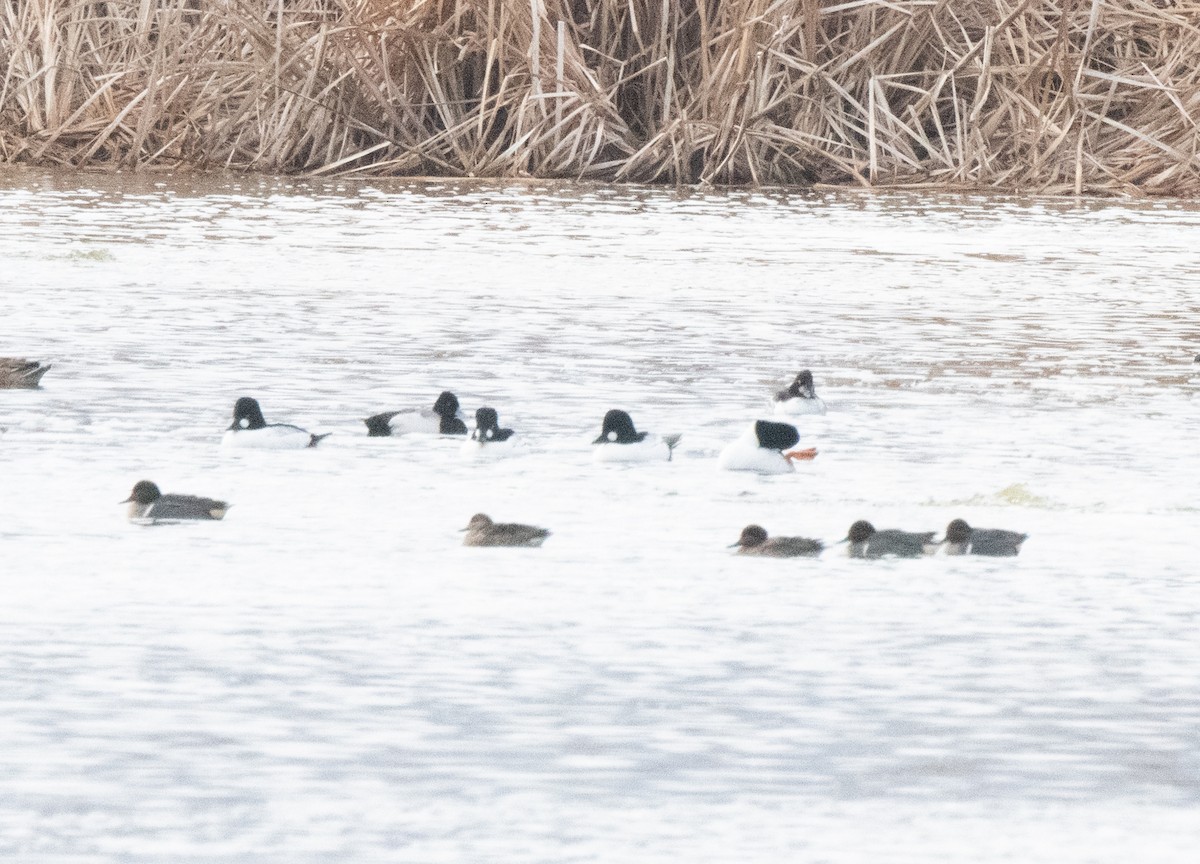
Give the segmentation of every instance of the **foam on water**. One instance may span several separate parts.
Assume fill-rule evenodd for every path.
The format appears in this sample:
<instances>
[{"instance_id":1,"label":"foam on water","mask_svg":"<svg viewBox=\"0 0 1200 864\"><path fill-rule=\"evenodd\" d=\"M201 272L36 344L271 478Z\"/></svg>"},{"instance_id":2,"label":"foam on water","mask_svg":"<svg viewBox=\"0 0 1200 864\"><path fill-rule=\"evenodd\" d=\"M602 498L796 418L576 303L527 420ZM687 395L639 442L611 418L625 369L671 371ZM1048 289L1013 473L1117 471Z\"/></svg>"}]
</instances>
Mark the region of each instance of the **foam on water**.
<instances>
[{"instance_id":1,"label":"foam on water","mask_svg":"<svg viewBox=\"0 0 1200 864\"><path fill-rule=\"evenodd\" d=\"M1200 599L1195 584L1200 294L1200 213L1176 203L1090 204L951 196L697 192L535 184L291 183L252 179L120 179L19 173L0 179L0 352L54 363L39 392L0 391L0 587L0 777L0 854L13 861L437 861L1191 861L1200 838ZM1032 534L1018 560L847 561L835 546L817 561L741 559L726 549L747 523L836 542L859 517L883 527L941 531L952 517ZM799 418L802 444L821 451L793 475L763 478L716 472L715 456L800 368L813 368L828 415ZM367 439L361 419L378 411L427 406L448 387L470 411L492 404L526 444L511 460L464 462L456 439ZM257 396L268 419L335 433L312 452L221 453L219 438L238 395ZM117 504L137 479L235 504L223 523L136 528ZM593 465L588 444L610 407L629 409L641 429L685 434L672 463ZM542 550L464 549L458 531L474 511L551 528Z\"/></svg>"}]
</instances>

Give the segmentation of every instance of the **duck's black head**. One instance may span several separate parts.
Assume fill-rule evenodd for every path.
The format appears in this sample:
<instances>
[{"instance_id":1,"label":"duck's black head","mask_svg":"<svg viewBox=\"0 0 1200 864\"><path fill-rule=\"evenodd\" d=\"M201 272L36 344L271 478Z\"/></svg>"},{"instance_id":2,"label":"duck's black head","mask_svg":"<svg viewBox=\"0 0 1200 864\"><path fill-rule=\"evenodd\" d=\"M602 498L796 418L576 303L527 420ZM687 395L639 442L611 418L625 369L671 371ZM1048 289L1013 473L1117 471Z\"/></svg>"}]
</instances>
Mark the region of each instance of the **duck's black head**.
<instances>
[{"instance_id":1,"label":"duck's black head","mask_svg":"<svg viewBox=\"0 0 1200 864\"><path fill-rule=\"evenodd\" d=\"M964 519L954 519L948 525L945 534L945 541L951 543L965 543L970 540L972 533L972 528Z\"/></svg>"},{"instance_id":2,"label":"duck's black head","mask_svg":"<svg viewBox=\"0 0 1200 864\"><path fill-rule=\"evenodd\" d=\"M815 398L815 387L813 377L811 371L806 369L798 373L790 388L793 395L803 398Z\"/></svg>"},{"instance_id":3,"label":"duck's black head","mask_svg":"<svg viewBox=\"0 0 1200 864\"><path fill-rule=\"evenodd\" d=\"M607 412L603 420L601 435L592 443L599 444L612 442L619 443L635 443L644 440L647 433L643 432L638 433L629 414L621 409L612 409Z\"/></svg>"},{"instance_id":4,"label":"duck's black head","mask_svg":"<svg viewBox=\"0 0 1200 864\"><path fill-rule=\"evenodd\" d=\"M120 503L126 503L135 502L143 505L152 503L161 497L161 492L154 482L144 480L136 483L131 492L130 496Z\"/></svg>"},{"instance_id":5,"label":"duck's black head","mask_svg":"<svg viewBox=\"0 0 1200 864\"><path fill-rule=\"evenodd\" d=\"M451 391L443 391L434 403L433 410L436 414L444 418L453 416L458 412L460 405L456 396Z\"/></svg>"},{"instance_id":6,"label":"duck's black head","mask_svg":"<svg viewBox=\"0 0 1200 864\"><path fill-rule=\"evenodd\" d=\"M783 451L796 445L800 439L799 431L790 424L759 420L755 424L755 434L760 447L779 451Z\"/></svg>"},{"instance_id":7,"label":"duck's black head","mask_svg":"<svg viewBox=\"0 0 1200 864\"><path fill-rule=\"evenodd\" d=\"M752 524L745 527L741 533L738 542L732 545L747 548L751 548L764 544L768 538L768 534L766 530L757 524Z\"/></svg>"},{"instance_id":8,"label":"duck's black head","mask_svg":"<svg viewBox=\"0 0 1200 864\"><path fill-rule=\"evenodd\" d=\"M482 407L476 410L476 428L472 435L475 440L484 441L505 441L513 434L513 430L499 428L498 415L495 409L488 407Z\"/></svg>"},{"instance_id":9,"label":"duck's black head","mask_svg":"<svg viewBox=\"0 0 1200 864\"><path fill-rule=\"evenodd\" d=\"M266 423L257 400L251 397L241 397L236 401L233 412L233 421L229 428L230 430L247 429L251 430L265 427Z\"/></svg>"},{"instance_id":10,"label":"duck's black head","mask_svg":"<svg viewBox=\"0 0 1200 864\"><path fill-rule=\"evenodd\" d=\"M872 524L865 520L858 520L851 525L846 539L851 543L860 543L868 540L877 532Z\"/></svg>"}]
</instances>

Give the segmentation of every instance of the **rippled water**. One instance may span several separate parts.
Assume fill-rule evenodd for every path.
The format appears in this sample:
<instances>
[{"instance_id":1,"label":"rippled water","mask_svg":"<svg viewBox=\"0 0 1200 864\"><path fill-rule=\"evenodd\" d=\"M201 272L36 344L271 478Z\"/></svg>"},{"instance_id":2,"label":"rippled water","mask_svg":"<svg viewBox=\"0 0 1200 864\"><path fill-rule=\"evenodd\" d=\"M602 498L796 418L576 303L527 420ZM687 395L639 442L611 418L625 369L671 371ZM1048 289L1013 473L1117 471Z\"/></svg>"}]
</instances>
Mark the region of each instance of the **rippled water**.
<instances>
[{"instance_id":1,"label":"rippled water","mask_svg":"<svg viewBox=\"0 0 1200 864\"><path fill-rule=\"evenodd\" d=\"M298 184L256 179L123 179L18 173L0 177L0 354L34 356L55 364L38 392L0 391L0 586L0 854L10 861L1047 861L1193 861L1200 835L1200 599L1196 576L1200 364L1200 211L1175 203L1085 203L950 196L689 192L580 186L431 183ZM837 541L857 517L885 526L939 531L952 517L1031 533L1020 559L851 562L830 550L818 561L746 560L726 550L746 523ZM830 413L799 424L821 456L789 477L719 474L714 456L801 367L813 368ZM454 388L468 410L488 403L527 440L523 453L502 463L466 464L448 439L368 440L360 420L375 411L430 404L442 388ZM229 455L217 447L235 398L256 394L269 417L335 433L315 451ZM641 428L685 433L675 462L631 467L591 464L588 443L608 407L628 407ZM116 503L144 476L171 490L229 498L235 505L223 524L131 527ZM476 510L553 529L542 550L466 550L457 531Z\"/></svg>"}]
</instances>

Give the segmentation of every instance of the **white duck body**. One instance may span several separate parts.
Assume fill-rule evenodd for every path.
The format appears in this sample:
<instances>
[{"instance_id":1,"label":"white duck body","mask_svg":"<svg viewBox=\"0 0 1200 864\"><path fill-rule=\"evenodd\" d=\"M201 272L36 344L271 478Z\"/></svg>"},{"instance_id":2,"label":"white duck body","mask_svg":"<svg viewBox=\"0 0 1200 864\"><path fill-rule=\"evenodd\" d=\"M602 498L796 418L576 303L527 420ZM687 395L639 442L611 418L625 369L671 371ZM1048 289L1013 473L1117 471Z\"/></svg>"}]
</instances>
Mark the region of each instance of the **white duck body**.
<instances>
[{"instance_id":1,"label":"white duck body","mask_svg":"<svg viewBox=\"0 0 1200 864\"><path fill-rule=\"evenodd\" d=\"M229 429L222 435L222 447L242 449L304 449L312 446L313 435L302 428L286 424L271 424L255 429Z\"/></svg>"},{"instance_id":2,"label":"white duck body","mask_svg":"<svg viewBox=\"0 0 1200 864\"><path fill-rule=\"evenodd\" d=\"M818 396L809 398L803 397L794 397L784 400L773 401L773 413L777 416L789 417L811 415L824 415L826 411L825 403Z\"/></svg>"},{"instance_id":3,"label":"white duck body","mask_svg":"<svg viewBox=\"0 0 1200 864\"><path fill-rule=\"evenodd\" d=\"M746 471L764 474L779 474L795 472L792 461L785 456L783 451L795 446L799 439L799 432L792 425L759 420L754 423L743 435L733 441L722 450L718 459L719 468L732 471Z\"/></svg>"},{"instance_id":4,"label":"white duck body","mask_svg":"<svg viewBox=\"0 0 1200 864\"><path fill-rule=\"evenodd\" d=\"M603 442L593 446L593 461L600 463L629 463L659 461L671 461L674 443L668 443L670 437L677 441L679 436L662 437L648 434L642 441L624 443L618 442Z\"/></svg>"}]
</instances>

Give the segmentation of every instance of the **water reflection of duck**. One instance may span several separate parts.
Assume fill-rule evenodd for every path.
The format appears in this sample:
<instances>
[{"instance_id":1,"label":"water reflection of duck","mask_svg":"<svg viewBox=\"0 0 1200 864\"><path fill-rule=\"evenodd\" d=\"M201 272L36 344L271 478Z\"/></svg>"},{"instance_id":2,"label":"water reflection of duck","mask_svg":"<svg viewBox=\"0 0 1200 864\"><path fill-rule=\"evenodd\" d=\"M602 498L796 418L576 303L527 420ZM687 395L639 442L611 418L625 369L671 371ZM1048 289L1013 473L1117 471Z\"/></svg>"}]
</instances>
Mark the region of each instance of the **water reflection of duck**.
<instances>
[{"instance_id":1,"label":"water reflection of duck","mask_svg":"<svg viewBox=\"0 0 1200 864\"><path fill-rule=\"evenodd\" d=\"M896 529L876 530L872 524L865 520L859 520L852 524L844 541L849 543L849 555L853 558L876 559L886 557L897 557L914 558L934 553L939 546L932 541L936 532L908 532Z\"/></svg>"},{"instance_id":2,"label":"water reflection of duck","mask_svg":"<svg viewBox=\"0 0 1200 864\"><path fill-rule=\"evenodd\" d=\"M235 404L232 422L223 436L222 443L223 447L278 449L297 449L314 447L331 433L313 434L302 428L288 424L267 424L257 400L250 397L240 397Z\"/></svg>"},{"instance_id":3,"label":"water reflection of duck","mask_svg":"<svg viewBox=\"0 0 1200 864\"><path fill-rule=\"evenodd\" d=\"M38 388L42 376L51 368L49 364L44 365L37 361L32 361L22 358L0 358L0 388Z\"/></svg>"},{"instance_id":4,"label":"water reflection of duck","mask_svg":"<svg viewBox=\"0 0 1200 864\"><path fill-rule=\"evenodd\" d=\"M997 557L1013 557L1019 554L1022 543L1028 538L1028 534L1000 529L982 529L972 528L964 519L955 519L948 524L942 544L947 555L962 555L966 554Z\"/></svg>"},{"instance_id":5,"label":"water reflection of duck","mask_svg":"<svg viewBox=\"0 0 1200 864\"><path fill-rule=\"evenodd\" d=\"M825 403L816 395L813 377L810 370L804 370L798 373L789 387L776 393L773 399L773 410L776 415L793 416L825 414L826 410Z\"/></svg>"},{"instance_id":6,"label":"water reflection of duck","mask_svg":"<svg viewBox=\"0 0 1200 864\"><path fill-rule=\"evenodd\" d=\"M368 418L363 421L368 428L368 435L376 437L407 433L419 433L453 435L467 435L468 429L459 415L459 401L453 392L443 391L434 403L432 410L424 409L408 409L381 413Z\"/></svg>"},{"instance_id":7,"label":"water reflection of duck","mask_svg":"<svg viewBox=\"0 0 1200 864\"><path fill-rule=\"evenodd\" d=\"M771 557L817 557L824 548L820 541L802 537L769 537L765 529L760 526L752 524L745 527L736 543L729 548L738 547L738 554Z\"/></svg>"},{"instance_id":8,"label":"water reflection of duck","mask_svg":"<svg viewBox=\"0 0 1200 864\"><path fill-rule=\"evenodd\" d=\"M155 522L189 520L222 520L230 505L226 502L198 496L161 493L156 484L146 479L135 484L129 497L120 503L130 503L128 516L131 521L146 522Z\"/></svg>"},{"instance_id":9,"label":"water reflection of duck","mask_svg":"<svg viewBox=\"0 0 1200 864\"><path fill-rule=\"evenodd\" d=\"M681 434L655 435L637 431L629 413L619 409L608 410L603 420L601 434L593 442L593 460L599 462L623 462L670 461L674 450L681 439Z\"/></svg>"}]
</instances>

